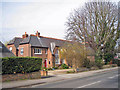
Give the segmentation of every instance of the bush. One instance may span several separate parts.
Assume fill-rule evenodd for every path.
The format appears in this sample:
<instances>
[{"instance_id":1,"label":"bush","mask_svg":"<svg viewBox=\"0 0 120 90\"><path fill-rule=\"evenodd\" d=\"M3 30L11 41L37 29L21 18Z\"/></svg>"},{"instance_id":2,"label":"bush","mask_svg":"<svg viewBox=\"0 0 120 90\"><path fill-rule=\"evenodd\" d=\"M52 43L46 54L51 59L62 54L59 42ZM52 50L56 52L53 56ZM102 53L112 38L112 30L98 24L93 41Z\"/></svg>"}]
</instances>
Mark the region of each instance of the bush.
<instances>
[{"instance_id":1,"label":"bush","mask_svg":"<svg viewBox=\"0 0 120 90\"><path fill-rule=\"evenodd\" d=\"M113 66L109 65L103 65L103 70L105 68L109 68Z\"/></svg>"},{"instance_id":2,"label":"bush","mask_svg":"<svg viewBox=\"0 0 120 90\"><path fill-rule=\"evenodd\" d=\"M95 66L94 66L89 69L91 70L98 70L99 68Z\"/></svg>"},{"instance_id":3,"label":"bush","mask_svg":"<svg viewBox=\"0 0 120 90\"><path fill-rule=\"evenodd\" d=\"M120 66L120 60L116 59L112 60L113 65L114 64L118 64L116 65Z\"/></svg>"},{"instance_id":4,"label":"bush","mask_svg":"<svg viewBox=\"0 0 120 90\"><path fill-rule=\"evenodd\" d=\"M113 67L117 67L117 64L112 64L111 66Z\"/></svg>"},{"instance_id":5,"label":"bush","mask_svg":"<svg viewBox=\"0 0 120 90\"><path fill-rule=\"evenodd\" d=\"M47 70L54 70L52 68L48 68Z\"/></svg>"},{"instance_id":6,"label":"bush","mask_svg":"<svg viewBox=\"0 0 120 90\"><path fill-rule=\"evenodd\" d=\"M75 71L73 70L69 70L71 71L67 71L67 73L75 73Z\"/></svg>"},{"instance_id":7,"label":"bush","mask_svg":"<svg viewBox=\"0 0 120 90\"><path fill-rule=\"evenodd\" d=\"M109 53L106 53L104 56L106 66L108 63L109 65L109 63L114 57L114 55Z\"/></svg>"},{"instance_id":8,"label":"bush","mask_svg":"<svg viewBox=\"0 0 120 90\"><path fill-rule=\"evenodd\" d=\"M65 64L63 64L61 65L62 69L69 69L69 66Z\"/></svg>"},{"instance_id":9,"label":"bush","mask_svg":"<svg viewBox=\"0 0 120 90\"><path fill-rule=\"evenodd\" d=\"M47 71L48 69L45 67L41 67L41 70Z\"/></svg>"},{"instance_id":10,"label":"bush","mask_svg":"<svg viewBox=\"0 0 120 90\"><path fill-rule=\"evenodd\" d=\"M83 67L90 68L90 60L89 59L85 59L83 63Z\"/></svg>"},{"instance_id":11,"label":"bush","mask_svg":"<svg viewBox=\"0 0 120 90\"><path fill-rule=\"evenodd\" d=\"M53 67L54 69L58 69L58 67Z\"/></svg>"},{"instance_id":12,"label":"bush","mask_svg":"<svg viewBox=\"0 0 120 90\"><path fill-rule=\"evenodd\" d=\"M42 59L41 58L31 57L8 57L6 58L2 58L2 74L6 74L21 73L29 73L35 71L39 71L41 69L42 63Z\"/></svg>"},{"instance_id":13,"label":"bush","mask_svg":"<svg viewBox=\"0 0 120 90\"><path fill-rule=\"evenodd\" d=\"M90 59L85 59L83 63L83 67L90 68L94 66L95 66L95 62L93 61L88 60Z\"/></svg>"},{"instance_id":14,"label":"bush","mask_svg":"<svg viewBox=\"0 0 120 90\"><path fill-rule=\"evenodd\" d=\"M104 64L102 60L100 59L95 61L95 65L100 69L102 69L102 68Z\"/></svg>"}]
</instances>

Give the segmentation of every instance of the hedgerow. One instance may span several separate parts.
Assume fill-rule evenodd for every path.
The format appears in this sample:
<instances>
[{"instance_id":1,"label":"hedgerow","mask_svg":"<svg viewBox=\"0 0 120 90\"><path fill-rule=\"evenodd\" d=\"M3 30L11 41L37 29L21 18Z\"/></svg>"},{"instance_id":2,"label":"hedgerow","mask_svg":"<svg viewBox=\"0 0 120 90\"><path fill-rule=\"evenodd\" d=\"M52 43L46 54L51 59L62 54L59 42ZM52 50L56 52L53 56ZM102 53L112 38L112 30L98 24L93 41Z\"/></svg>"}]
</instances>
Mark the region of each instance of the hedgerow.
<instances>
[{"instance_id":1,"label":"hedgerow","mask_svg":"<svg viewBox=\"0 0 120 90\"><path fill-rule=\"evenodd\" d=\"M41 58L33 57L5 57L7 58L2 58L2 74L6 74L21 73L28 73L36 71L39 71L41 69L42 63L42 59Z\"/></svg>"}]
</instances>

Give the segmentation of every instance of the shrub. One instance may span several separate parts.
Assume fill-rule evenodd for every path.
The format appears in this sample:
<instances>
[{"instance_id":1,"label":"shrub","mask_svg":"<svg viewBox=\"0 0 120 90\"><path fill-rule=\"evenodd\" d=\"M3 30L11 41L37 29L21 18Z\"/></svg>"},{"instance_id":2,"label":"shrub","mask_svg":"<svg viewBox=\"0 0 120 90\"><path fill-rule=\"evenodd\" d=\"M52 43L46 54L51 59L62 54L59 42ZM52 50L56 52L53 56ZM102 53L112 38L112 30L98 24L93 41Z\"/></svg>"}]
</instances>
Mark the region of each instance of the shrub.
<instances>
[{"instance_id":1,"label":"shrub","mask_svg":"<svg viewBox=\"0 0 120 90\"><path fill-rule=\"evenodd\" d=\"M67 73L75 73L75 71L73 70L69 70L71 71L67 71Z\"/></svg>"},{"instance_id":2,"label":"shrub","mask_svg":"<svg viewBox=\"0 0 120 90\"><path fill-rule=\"evenodd\" d=\"M109 68L113 66L110 65L103 65L103 68Z\"/></svg>"},{"instance_id":3,"label":"shrub","mask_svg":"<svg viewBox=\"0 0 120 90\"><path fill-rule=\"evenodd\" d=\"M65 64L63 64L61 65L62 69L69 69L69 66Z\"/></svg>"},{"instance_id":4,"label":"shrub","mask_svg":"<svg viewBox=\"0 0 120 90\"><path fill-rule=\"evenodd\" d=\"M85 59L83 63L83 67L90 68L94 66L95 66L95 62L93 61L88 60L90 59Z\"/></svg>"},{"instance_id":5,"label":"shrub","mask_svg":"<svg viewBox=\"0 0 120 90\"><path fill-rule=\"evenodd\" d=\"M109 63L114 57L114 55L109 53L107 53L104 55L105 63L105 64L109 64Z\"/></svg>"},{"instance_id":6,"label":"shrub","mask_svg":"<svg viewBox=\"0 0 120 90\"><path fill-rule=\"evenodd\" d=\"M113 65L114 64L118 64L116 65L120 66L120 60L116 59L112 60Z\"/></svg>"},{"instance_id":7,"label":"shrub","mask_svg":"<svg viewBox=\"0 0 120 90\"><path fill-rule=\"evenodd\" d=\"M85 67L89 68L90 66L90 60L89 59L85 59L83 63L83 67Z\"/></svg>"},{"instance_id":8,"label":"shrub","mask_svg":"<svg viewBox=\"0 0 120 90\"><path fill-rule=\"evenodd\" d=\"M104 64L102 60L100 59L95 61L95 65L100 69L102 69L102 68Z\"/></svg>"},{"instance_id":9,"label":"shrub","mask_svg":"<svg viewBox=\"0 0 120 90\"><path fill-rule=\"evenodd\" d=\"M52 68L48 68L48 70L54 70Z\"/></svg>"},{"instance_id":10,"label":"shrub","mask_svg":"<svg viewBox=\"0 0 120 90\"><path fill-rule=\"evenodd\" d=\"M41 70L47 71L48 69L45 67L41 67Z\"/></svg>"},{"instance_id":11,"label":"shrub","mask_svg":"<svg viewBox=\"0 0 120 90\"><path fill-rule=\"evenodd\" d=\"M58 67L53 67L54 69L58 69Z\"/></svg>"},{"instance_id":12,"label":"shrub","mask_svg":"<svg viewBox=\"0 0 120 90\"><path fill-rule=\"evenodd\" d=\"M21 73L29 73L35 71L39 71L41 68L42 63L42 59L41 58L31 57L8 57L6 58L2 58L2 74L6 74Z\"/></svg>"},{"instance_id":13,"label":"shrub","mask_svg":"<svg viewBox=\"0 0 120 90\"><path fill-rule=\"evenodd\" d=\"M117 67L117 64L112 64L111 66L113 67Z\"/></svg>"}]
</instances>

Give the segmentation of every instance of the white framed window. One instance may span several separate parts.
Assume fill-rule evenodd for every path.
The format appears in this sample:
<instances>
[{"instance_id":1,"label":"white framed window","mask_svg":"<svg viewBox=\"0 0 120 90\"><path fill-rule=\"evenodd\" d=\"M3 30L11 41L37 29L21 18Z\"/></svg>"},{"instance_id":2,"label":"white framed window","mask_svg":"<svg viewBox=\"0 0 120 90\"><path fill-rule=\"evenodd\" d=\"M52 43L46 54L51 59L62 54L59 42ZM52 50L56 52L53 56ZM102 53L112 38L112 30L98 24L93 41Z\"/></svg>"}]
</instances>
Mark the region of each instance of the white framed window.
<instances>
[{"instance_id":1,"label":"white framed window","mask_svg":"<svg viewBox=\"0 0 120 90\"><path fill-rule=\"evenodd\" d=\"M35 48L34 50L34 54L42 54L42 49L38 48Z\"/></svg>"},{"instance_id":2,"label":"white framed window","mask_svg":"<svg viewBox=\"0 0 120 90\"><path fill-rule=\"evenodd\" d=\"M12 47L10 47L9 50L12 51Z\"/></svg>"},{"instance_id":3,"label":"white framed window","mask_svg":"<svg viewBox=\"0 0 120 90\"><path fill-rule=\"evenodd\" d=\"M55 53L55 55L59 55L59 50L57 49Z\"/></svg>"},{"instance_id":4,"label":"white framed window","mask_svg":"<svg viewBox=\"0 0 120 90\"><path fill-rule=\"evenodd\" d=\"M20 50L20 54L23 55L23 53L24 49L22 47Z\"/></svg>"},{"instance_id":5,"label":"white framed window","mask_svg":"<svg viewBox=\"0 0 120 90\"><path fill-rule=\"evenodd\" d=\"M47 54L47 49L45 49L45 54Z\"/></svg>"},{"instance_id":6,"label":"white framed window","mask_svg":"<svg viewBox=\"0 0 120 90\"><path fill-rule=\"evenodd\" d=\"M65 59L64 60L63 58L62 63L65 64Z\"/></svg>"},{"instance_id":7,"label":"white framed window","mask_svg":"<svg viewBox=\"0 0 120 90\"><path fill-rule=\"evenodd\" d=\"M55 63L57 64L61 63L59 61L59 57L57 56L55 56Z\"/></svg>"},{"instance_id":8,"label":"white framed window","mask_svg":"<svg viewBox=\"0 0 120 90\"><path fill-rule=\"evenodd\" d=\"M55 62L56 64L60 64L59 55L59 50L57 49L55 53Z\"/></svg>"}]
</instances>

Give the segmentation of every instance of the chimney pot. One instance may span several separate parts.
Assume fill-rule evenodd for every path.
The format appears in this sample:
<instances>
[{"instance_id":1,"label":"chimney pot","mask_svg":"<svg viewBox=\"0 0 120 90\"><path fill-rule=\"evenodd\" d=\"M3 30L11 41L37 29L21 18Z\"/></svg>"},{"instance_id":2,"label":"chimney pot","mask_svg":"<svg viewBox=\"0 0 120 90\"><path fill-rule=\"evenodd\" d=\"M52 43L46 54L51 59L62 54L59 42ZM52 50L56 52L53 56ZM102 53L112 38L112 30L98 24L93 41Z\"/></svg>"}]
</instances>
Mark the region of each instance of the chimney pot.
<instances>
[{"instance_id":1,"label":"chimney pot","mask_svg":"<svg viewBox=\"0 0 120 90\"><path fill-rule=\"evenodd\" d=\"M26 33L22 35L22 38L24 38L28 37L28 34L25 32Z\"/></svg>"},{"instance_id":2,"label":"chimney pot","mask_svg":"<svg viewBox=\"0 0 120 90\"><path fill-rule=\"evenodd\" d=\"M36 36L39 37L40 35L40 34L37 30Z\"/></svg>"}]
</instances>

